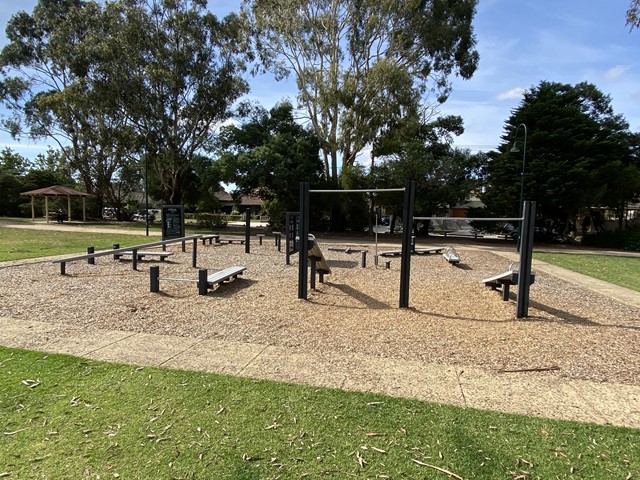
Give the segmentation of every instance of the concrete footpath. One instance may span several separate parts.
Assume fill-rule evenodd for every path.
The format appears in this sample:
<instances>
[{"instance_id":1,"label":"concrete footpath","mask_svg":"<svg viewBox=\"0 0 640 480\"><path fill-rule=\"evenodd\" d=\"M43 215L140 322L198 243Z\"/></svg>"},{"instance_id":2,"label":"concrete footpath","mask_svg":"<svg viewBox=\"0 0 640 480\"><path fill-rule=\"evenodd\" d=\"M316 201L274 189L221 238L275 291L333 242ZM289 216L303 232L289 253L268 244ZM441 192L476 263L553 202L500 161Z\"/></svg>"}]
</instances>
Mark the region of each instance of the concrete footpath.
<instances>
[{"instance_id":1,"label":"concrete footpath","mask_svg":"<svg viewBox=\"0 0 640 480\"><path fill-rule=\"evenodd\" d=\"M67 325L53 324L0 317L0 344L5 346L72 355L97 360L138 365L208 372L364 392L371 392L465 407L543 417L640 428L640 386L636 386L564 379L547 372L498 373L475 368L452 366L351 354L331 353L331 362L325 362L322 355L285 347L159 335L112 330L81 331Z\"/></svg>"}]
</instances>

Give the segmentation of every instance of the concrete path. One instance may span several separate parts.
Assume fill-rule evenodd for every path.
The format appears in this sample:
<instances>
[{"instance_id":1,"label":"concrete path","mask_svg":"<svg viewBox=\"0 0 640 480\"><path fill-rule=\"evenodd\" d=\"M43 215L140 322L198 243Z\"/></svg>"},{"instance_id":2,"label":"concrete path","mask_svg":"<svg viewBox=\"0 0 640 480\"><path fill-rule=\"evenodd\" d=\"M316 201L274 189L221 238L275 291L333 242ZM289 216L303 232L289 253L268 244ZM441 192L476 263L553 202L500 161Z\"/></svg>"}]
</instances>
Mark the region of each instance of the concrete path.
<instances>
[{"instance_id":1,"label":"concrete path","mask_svg":"<svg viewBox=\"0 0 640 480\"><path fill-rule=\"evenodd\" d=\"M564 379L542 372L498 373L475 368L443 365L342 353L331 353L332 362L326 362L322 355L291 348L255 344L148 334L113 330L81 331L69 326L0 317L0 344L5 346L72 355L103 361L208 372L365 392L371 392L467 407L559 419L563 419L640 428L640 386L595 383L589 381Z\"/></svg>"},{"instance_id":2,"label":"concrete path","mask_svg":"<svg viewBox=\"0 0 640 480\"><path fill-rule=\"evenodd\" d=\"M640 386L605 383L565 379L546 372L499 373L472 367L453 366L331 352L331 362L326 362L322 355L289 348L247 343L218 341L111 330L82 331L70 325L45 323L0 317L0 345L54 353L69 354L96 360L208 372L365 392L371 392L467 407L559 419L573 420L640 428ZM534 260L533 268L596 291L630 305L640 308L640 293ZM517 261L517 254L511 249L490 249L510 261Z\"/></svg>"}]
</instances>

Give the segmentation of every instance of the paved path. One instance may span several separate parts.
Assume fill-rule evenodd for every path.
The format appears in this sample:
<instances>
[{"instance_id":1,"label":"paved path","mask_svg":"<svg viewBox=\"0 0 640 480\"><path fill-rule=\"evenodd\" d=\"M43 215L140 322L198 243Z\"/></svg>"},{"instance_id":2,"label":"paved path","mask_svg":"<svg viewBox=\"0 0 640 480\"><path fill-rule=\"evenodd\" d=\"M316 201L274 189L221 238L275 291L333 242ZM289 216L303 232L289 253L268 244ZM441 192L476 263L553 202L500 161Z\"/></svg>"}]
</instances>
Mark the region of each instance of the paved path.
<instances>
[{"instance_id":1,"label":"paved path","mask_svg":"<svg viewBox=\"0 0 640 480\"><path fill-rule=\"evenodd\" d=\"M202 371L357 391L372 392L468 407L537 416L640 428L640 386L604 383L562 378L546 372L499 373L472 367L462 367L340 353L332 354L332 362L328 363L319 355L292 348L246 343L157 335L111 330L83 332L69 325L58 325L0 317L0 345L74 355L92 359L141 365ZM636 307L640 307L640 293L612 285L541 262L534 261L534 268L605 294ZM512 261L517 260L517 254L510 249L491 249Z\"/></svg>"},{"instance_id":2,"label":"paved path","mask_svg":"<svg viewBox=\"0 0 640 480\"><path fill-rule=\"evenodd\" d=\"M326 363L320 355L301 351L297 349L248 343L220 341L110 330L84 332L69 330L69 326L29 321L21 321L0 317L0 345L67 354L104 361L209 372L365 392L373 392L459 406L537 416L640 428L640 386L595 383L588 381L563 379L547 373L497 373L475 368L442 365L396 359L387 359L354 354L332 353L332 362Z\"/></svg>"}]
</instances>

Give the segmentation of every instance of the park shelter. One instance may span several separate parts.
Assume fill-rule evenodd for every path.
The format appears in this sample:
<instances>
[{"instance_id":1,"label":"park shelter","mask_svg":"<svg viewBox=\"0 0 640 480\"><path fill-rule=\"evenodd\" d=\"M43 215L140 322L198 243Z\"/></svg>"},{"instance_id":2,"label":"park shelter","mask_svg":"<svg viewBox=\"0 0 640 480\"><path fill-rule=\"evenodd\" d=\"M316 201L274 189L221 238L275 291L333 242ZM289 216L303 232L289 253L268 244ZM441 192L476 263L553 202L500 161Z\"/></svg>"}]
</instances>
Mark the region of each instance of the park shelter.
<instances>
[{"instance_id":1,"label":"park shelter","mask_svg":"<svg viewBox=\"0 0 640 480\"><path fill-rule=\"evenodd\" d=\"M31 202L32 220L35 220L35 209L34 207L35 197L44 197L45 201L45 217L48 224L49 220L49 214L48 201L49 197L67 197L67 210L68 220L71 220L71 197L81 197L83 206L83 222L86 221L86 197L93 196L90 194L72 189L68 187L57 185L52 186L25 192L21 192L20 195L31 196Z\"/></svg>"}]
</instances>

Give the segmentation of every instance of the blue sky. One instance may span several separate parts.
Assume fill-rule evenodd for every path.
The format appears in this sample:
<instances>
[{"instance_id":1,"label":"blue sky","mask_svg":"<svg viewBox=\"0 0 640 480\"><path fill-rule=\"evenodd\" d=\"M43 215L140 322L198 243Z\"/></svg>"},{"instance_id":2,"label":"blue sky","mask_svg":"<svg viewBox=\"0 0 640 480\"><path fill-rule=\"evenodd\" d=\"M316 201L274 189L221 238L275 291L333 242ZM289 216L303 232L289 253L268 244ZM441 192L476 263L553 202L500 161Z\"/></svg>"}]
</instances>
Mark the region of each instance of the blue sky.
<instances>
[{"instance_id":1,"label":"blue sky","mask_svg":"<svg viewBox=\"0 0 640 480\"><path fill-rule=\"evenodd\" d=\"M488 151L499 145L505 121L521 101L524 90L536 86L543 80L573 84L585 81L595 84L600 90L611 96L614 111L625 116L633 131L640 131L640 29L630 32L625 23L625 13L630 0L480 0L474 23L480 57L479 66L473 78L467 81L455 79L453 94L441 108L441 113L460 115L464 119L465 133L455 140L455 145L475 151ZM286 97L295 100L294 82L278 83L268 76L250 80L252 91L248 96L268 108ZM10 15L20 10L31 12L37 0L21 0L17 2L0 0L0 47L7 42L3 32ZM27 140L15 141L0 131L0 149L7 146L29 158L45 150L50 141L34 143ZM223 15L239 8L240 0L209 0L209 8L216 14Z\"/></svg>"}]
</instances>

